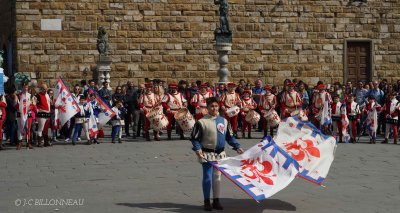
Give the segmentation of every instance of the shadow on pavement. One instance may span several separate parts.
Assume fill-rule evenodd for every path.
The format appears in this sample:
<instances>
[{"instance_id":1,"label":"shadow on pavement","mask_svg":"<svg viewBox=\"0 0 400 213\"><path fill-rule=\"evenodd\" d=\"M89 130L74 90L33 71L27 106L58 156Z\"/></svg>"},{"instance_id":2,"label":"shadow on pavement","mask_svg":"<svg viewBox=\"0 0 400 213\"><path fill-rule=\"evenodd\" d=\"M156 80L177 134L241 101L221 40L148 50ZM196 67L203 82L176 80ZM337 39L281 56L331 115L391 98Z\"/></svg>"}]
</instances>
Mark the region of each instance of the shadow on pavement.
<instances>
[{"instance_id":1,"label":"shadow on pavement","mask_svg":"<svg viewBox=\"0 0 400 213\"><path fill-rule=\"evenodd\" d=\"M257 213L261 213L265 210L296 211L296 207L290 203L276 199L270 199L259 202L261 203L256 203L256 201L249 199L234 199L229 198L225 199L221 199L221 202L224 207L224 212L236 212ZM204 212L203 206L199 205L193 205L177 203L171 203L165 202L163 203L118 203L115 205L125 206L133 208L137 208L145 210L152 210L157 211L181 213L194 212Z\"/></svg>"}]
</instances>

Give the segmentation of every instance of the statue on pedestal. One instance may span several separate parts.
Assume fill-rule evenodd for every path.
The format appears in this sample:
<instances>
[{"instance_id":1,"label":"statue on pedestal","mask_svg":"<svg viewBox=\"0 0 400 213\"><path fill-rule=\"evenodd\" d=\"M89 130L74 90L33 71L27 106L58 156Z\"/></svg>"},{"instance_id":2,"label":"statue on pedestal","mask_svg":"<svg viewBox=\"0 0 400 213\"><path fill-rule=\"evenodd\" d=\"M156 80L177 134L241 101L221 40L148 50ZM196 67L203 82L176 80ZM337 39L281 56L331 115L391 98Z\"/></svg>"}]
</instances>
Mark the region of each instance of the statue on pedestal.
<instances>
[{"instance_id":1,"label":"statue on pedestal","mask_svg":"<svg viewBox=\"0 0 400 213\"><path fill-rule=\"evenodd\" d=\"M97 42L97 48L99 52L100 55L107 55L108 53L109 46L108 45L108 36L106 32L104 27L102 26L100 26L98 31Z\"/></svg>"},{"instance_id":2,"label":"statue on pedestal","mask_svg":"<svg viewBox=\"0 0 400 213\"><path fill-rule=\"evenodd\" d=\"M215 29L214 33L216 42L219 43L231 43L232 41L232 31L231 31L229 23L228 18L229 9L228 0L214 0L214 4L219 5L220 25L220 26Z\"/></svg>"}]
</instances>

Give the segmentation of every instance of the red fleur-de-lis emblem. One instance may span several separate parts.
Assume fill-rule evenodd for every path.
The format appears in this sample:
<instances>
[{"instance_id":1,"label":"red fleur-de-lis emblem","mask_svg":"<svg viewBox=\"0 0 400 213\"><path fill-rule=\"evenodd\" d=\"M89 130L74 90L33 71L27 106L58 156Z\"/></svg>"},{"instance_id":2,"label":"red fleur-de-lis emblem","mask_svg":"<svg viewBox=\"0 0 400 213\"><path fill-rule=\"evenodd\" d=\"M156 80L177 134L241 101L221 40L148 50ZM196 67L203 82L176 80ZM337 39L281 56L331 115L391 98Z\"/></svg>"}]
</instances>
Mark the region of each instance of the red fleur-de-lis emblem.
<instances>
[{"instance_id":1,"label":"red fleur-de-lis emblem","mask_svg":"<svg viewBox=\"0 0 400 213\"><path fill-rule=\"evenodd\" d=\"M305 140L299 139L292 142L288 143L285 144L285 148L286 148L288 152L295 160L300 161L304 160L306 158L308 162L310 162L312 157L320 158L320 150L316 147L314 147L314 145L312 141L308 139Z\"/></svg>"},{"instance_id":2,"label":"red fleur-de-lis emblem","mask_svg":"<svg viewBox=\"0 0 400 213\"><path fill-rule=\"evenodd\" d=\"M242 169L241 167L241 172L245 177L258 181L259 183L263 182L268 185L274 185L273 177L276 177L276 174L270 174L272 170L272 164L268 161L263 161L262 163L258 157L256 160L252 160L246 159L248 160L242 160L241 163Z\"/></svg>"}]
</instances>

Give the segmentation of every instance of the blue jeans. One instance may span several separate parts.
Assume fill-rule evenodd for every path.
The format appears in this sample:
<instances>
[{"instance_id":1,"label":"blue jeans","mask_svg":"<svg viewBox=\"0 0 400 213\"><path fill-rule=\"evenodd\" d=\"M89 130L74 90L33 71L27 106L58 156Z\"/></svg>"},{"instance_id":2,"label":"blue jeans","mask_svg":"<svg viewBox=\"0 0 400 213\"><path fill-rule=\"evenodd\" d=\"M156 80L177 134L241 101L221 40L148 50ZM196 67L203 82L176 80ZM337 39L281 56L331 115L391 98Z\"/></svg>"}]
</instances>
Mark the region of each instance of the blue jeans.
<instances>
[{"instance_id":1,"label":"blue jeans","mask_svg":"<svg viewBox=\"0 0 400 213\"><path fill-rule=\"evenodd\" d=\"M112 131L111 136L112 136L112 140L113 142L118 134L118 138L122 138L120 137L121 133L120 135L121 131L121 126L117 125L112 127Z\"/></svg>"}]
</instances>

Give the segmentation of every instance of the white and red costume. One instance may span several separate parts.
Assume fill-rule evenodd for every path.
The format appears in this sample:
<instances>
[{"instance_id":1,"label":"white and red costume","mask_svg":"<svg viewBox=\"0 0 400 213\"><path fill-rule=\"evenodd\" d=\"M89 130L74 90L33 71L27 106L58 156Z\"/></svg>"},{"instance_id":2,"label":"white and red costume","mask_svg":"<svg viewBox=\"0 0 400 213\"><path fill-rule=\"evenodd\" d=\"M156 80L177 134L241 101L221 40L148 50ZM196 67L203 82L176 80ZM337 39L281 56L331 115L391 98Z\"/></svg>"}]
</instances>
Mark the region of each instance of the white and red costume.
<instances>
[{"instance_id":1,"label":"white and red costume","mask_svg":"<svg viewBox=\"0 0 400 213\"><path fill-rule=\"evenodd\" d=\"M349 120L350 135L352 142L356 142L355 141L357 134L357 122L359 122L361 117L361 112L358 104L354 101L350 102L347 102L346 105L347 116Z\"/></svg>"},{"instance_id":2,"label":"white and red costume","mask_svg":"<svg viewBox=\"0 0 400 213\"><path fill-rule=\"evenodd\" d=\"M243 136L246 130L248 130L247 131L250 137L251 129L251 123L248 123L245 118L248 112L257 108L257 104L254 100L254 99L250 97L251 91L245 91L243 92L249 94L249 97L243 98L241 101L241 108L240 112L242 121L242 130Z\"/></svg>"},{"instance_id":3,"label":"white and red costume","mask_svg":"<svg viewBox=\"0 0 400 213\"><path fill-rule=\"evenodd\" d=\"M314 123L315 126L319 127L320 125L321 120L323 116L323 114L322 116L325 101L328 101L328 106L331 106L332 102L332 98L330 94L324 90L325 88L326 87L322 84L321 84L317 86L317 89L321 91L320 92L315 94L314 95L312 99L312 110L315 116ZM340 111L339 109L339 113L340 115Z\"/></svg>"},{"instance_id":4,"label":"white and red costume","mask_svg":"<svg viewBox=\"0 0 400 213\"><path fill-rule=\"evenodd\" d=\"M275 95L270 92L265 93L267 94L262 95L260 99L259 106L258 106L261 113L262 114L263 126L264 135L266 135L269 128L270 130L270 135L273 136L273 128L274 127L270 126L271 120L267 120L265 117L266 114L270 111L275 109L277 105L277 100ZM265 89L271 91L271 87L270 86L266 86Z\"/></svg>"},{"instance_id":5,"label":"white and red costume","mask_svg":"<svg viewBox=\"0 0 400 213\"><path fill-rule=\"evenodd\" d=\"M198 93L194 95L190 102L191 105L196 108L195 115L195 119L198 120L202 118L206 113L203 112L207 112L207 108L206 99L214 96L209 91L206 91L204 94L199 91ZM201 85L202 88L205 85Z\"/></svg>"},{"instance_id":6,"label":"white and red costume","mask_svg":"<svg viewBox=\"0 0 400 213\"><path fill-rule=\"evenodd\" d=\"M343 135L342 128L341 115L341 111L342 103L340 102L333 102L331 106L332 124L333 129L333 133L337 135L338 133L340 140L341 142L342 140Z\"/></svg>"},{"instance_id":7,"label":"white and red costume","mask_svg":"<svg viewBox=\"0 0 400 213\"><path fill-rule=\"evenodd\" d=\"M400 105L399 101L395 98L393 99L388 101L384 104L383 108L383 112L386 119L385 124L386 122L385 135L385 139L389 139L390 128L393 132L393 136L395 143L397 143L398 135L398 126L397 128L398 121L398 117L400 109Z\"/></svg>"},{"instance_id":8,"label":"white and red costume","mask_svg":"<svg viewBox=\"0 0 400 213\"><path fill-rule=\"evenodd\" d=\"M163 108L167 111L166 115L169 122L168 127L167 125L167 130L169 138L170 140L170 136L172 129L172 125L175 120L174 116L180 109L185 108L187 104L187 100L184 98L182 94L176 91L175 93L171 93L165 94L161 101L162 103ZM179 87L175 84L170 84L169 87L171 89L176 89ZM181 139L183 136L183 132L180 128L178 124L177 126L179 129L181 135Z\"/></svg>"},{"instance_id":9,"label":"white and red costume","mask_svg":"<svg viewBox=\"0 0 400 213\"><path fill-rule=\"evenodd\" d=\"M281 103L281 117L284 118L290 117L292 112L293 112L296 110L301 109L302 105L302 99L299 93L294 90L290 91L286 91L282 94Z\"/></svg>"},{"instance_id":10,"label":"white and red costume","mask_svg":"<svg viewBox=\"0 0 400 213\"><path fill-rule=\"evenodd\" d=\"M221 96L219 101L220 103L220 107L221 107L223 111L225 111L234 106L239 106L239 108L241 104L241 100L239 94L234 91L230 92L228 91ZM237 125L238 115L236 115L232 117L230 117L226 114L225 113L225 117L228 121L231 126L234 133L235 135L237 132ZM229 83L228 86L230 85Z\"/></svg>"},{"instance_id":11,"label":"white and red costume","mask_svg":"<svg viewBox=\"0 0 400 213\"><path fill-rule=\"evenodd\" d=\"M151 111L155 106L159 105L160 101L160 97L152 92L153 91L150 91L143 94L139 97L139 108L143 110L144 114L145 115ZM149 119L145 116L144 123L144 131L145 133L147 138L149 138L148 134L149 134L150 123ZM154 86L150 83L146 83L148 84L145 84L146 88L151 88ZM154 138L158 140L158 136L159 135L155 134Z\"/></svg>"}]
</instances>

